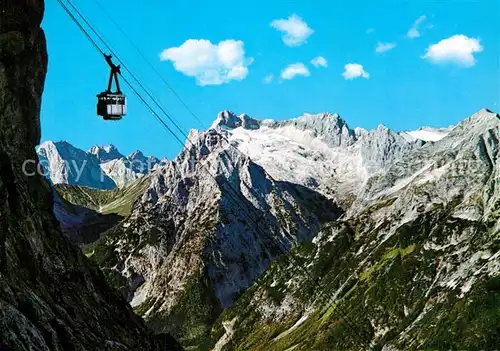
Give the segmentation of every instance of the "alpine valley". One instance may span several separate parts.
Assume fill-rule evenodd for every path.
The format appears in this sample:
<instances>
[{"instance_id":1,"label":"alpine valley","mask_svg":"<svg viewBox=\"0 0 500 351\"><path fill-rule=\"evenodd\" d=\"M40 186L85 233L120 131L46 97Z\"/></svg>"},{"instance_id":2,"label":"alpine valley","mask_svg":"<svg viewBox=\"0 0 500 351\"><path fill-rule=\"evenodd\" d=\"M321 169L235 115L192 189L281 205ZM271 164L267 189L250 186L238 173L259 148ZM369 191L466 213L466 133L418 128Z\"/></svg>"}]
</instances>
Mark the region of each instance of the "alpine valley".
<instances>
[{"instance_id":1,"label":"alpine valley","mask_svg":"<svg viewBox=\"0 0 500 351\"><path fill-rule=\"evenodd\" d=\"M116 288L156 334L170 333L188 350L492 350L500 345L500 163L499 159L500 115L483 108L457 125L439 129L425 127L409 132L395 132L382 125L374 130L352 129L338 114L308 114L284 121L260 120L223 110L207 131L191 130L182 152L172 161L152 159L151 167L136 170L131 161L139 155L124 157L114 147L97 147L85 152L65 143L46 142L37 150L41 160L46 160L46 173L55 189L54 211L64 232L103 270L107 283ZM67 167L68 162L77 159L90 165L77 182ZM103 170L104 179L94 177Z\"/></svg>"}]
</instances>

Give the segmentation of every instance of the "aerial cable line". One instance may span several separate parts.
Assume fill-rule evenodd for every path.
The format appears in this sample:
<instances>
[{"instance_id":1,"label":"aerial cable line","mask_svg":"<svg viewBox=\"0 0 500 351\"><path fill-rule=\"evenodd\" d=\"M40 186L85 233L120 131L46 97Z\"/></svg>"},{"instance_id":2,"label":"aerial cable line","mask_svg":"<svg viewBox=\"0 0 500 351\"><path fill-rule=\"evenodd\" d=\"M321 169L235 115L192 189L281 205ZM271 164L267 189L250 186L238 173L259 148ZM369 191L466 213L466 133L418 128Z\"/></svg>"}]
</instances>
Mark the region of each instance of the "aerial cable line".
<instances>
[{"instance_id":1,"label":"aerial cable line","mask_svg":"<svg viewBox=\"0 0 500 351\"><path fill-rule=\"evenodd\" d=\"M63 2L62 0L57 0L58 2L68 15L73 21L81 30L84 34L98 51L104 56L106 56L104 52L86 30L79 22L73 14L69 9Z\"/></svg>"},{"instance_id":2,"label":"aerial cable line","mask_svg":"<svg viewBox=\"0 0 500 351\"><path fill-rule=\"evenodd\" d=\"M122 78L124 81L139 99L150 111L162 125L175 139L176 141L180 143L181 146L184 146L184 144L180 138L177 135L168 125L151 107L147 102L141 95L126 78L122 76Z\"/></svg>"},{"instance_id":3,"label":"aerial cable line","mask_svg":"<svg viewBox=\"0 0 500 351\"><path fill-rule=\"evenodd\" d=\"M68 7L64 4L62 0L57 0L75 23L84 33L94 46L103 56L108 57L104 52L71 12ZM120 62L125 67L123 63L111 48L105 41L102 36L97 33L97 32L91 25L83 16L79 10L68 0L67 1L71 6L98 37L104 44L108 49ZM164 120L160 118L154 110L150 109L152 113L158 120L174 137L179 142L183 145L182 141L175 133L165 122ZM125 82L133 91L138 98L145 104L147 104L145 100L125 77L120 73L120 74ZM126 69L129 73L130 72L127 67Z\"/></svg>"},{"instance_id":4,"label":"aerial cable line","mask_svg":"<svg viewBox=\"0 0 500 351\"><path fill-rule=\"evenodd\" d=\"M127 34L100 2L99 0L93 0L99 7L102 11L122 34L136 51L163 82L165 85L174 95L179 101L204 129L206 129L202 121L201 120L176 91L171 84L168 83L168 82L158 70L151 62L141 50L130 38Z\"/></svg>"},{"instance_id":5,"label":"aerial cable line","mask_svg":"<svg viewBox=\"0 0 500 351\"><path fill-rule=\"evenodd\" d=\"M67 0L68 3L73 9L80 17L90 29L99 39L102 42L112 55L116 57L118 61L123 67L125 70L139 86L146 94L165 115L168 119L174 126L182 135L186 136L189 134L182 129L179 125L170 115L167 111L167 109L157 102L157 100L149 91L140 81L136 76L128 67L125 63L108 44L101 34L99 34L89 22L86 18L76 7L70 0ZM120 75L123 77L123 74Z\"/></svg>"},{"instance_id":6,"label":"aerial cable line","mask_svg":"<svg viewBox=\"0 0 500 351\"><path fill-rule=\"evenodd\" d=\"M251 217L234 197L230 193L226 193L229 197L243 212L254 224L255 228L258 228L265 237L275 244L282 253L288 258L295 262L295 266L301 270L314 282L319 285L316 278L315 280L310 274L297 260L288 250L281 247L281 242L277 240L260 227L258 223ZM147 102L144 98L122 74L122 77L126 83L151 112L175 139L183 147L184 143L168 125L154 110ZM354 323L354 325L349 320L347 313L344 312L340 305L336 305L337 309L343 315L344 323L354 331L357 336L363 339L360 335L361 334L367 337L363 330L362 334ZM59 0L58 1L87 37L104 56L103 52L88 33L62 2ZM91 29L113 54L112 50L104 40L85 19L77 9L68 1L70 4ZM247 201L242 195L237 192L227 179L223 178L222 179L240 200ZM147 94L148 93L142 84L135 77L131 71L128 68L126 69ZM204 164L200 163L200 164L217 183L217 179ZM365 341L365 345L370 347L370 338L368 337ZM175 124L167 113L162 108L162 112ZM158 104L153 97L149 95L150 98L158 105ZM320 291L321 295L325 296L324 291ZM290 237L292 235L285 229L284 229ZM194 145L188 138L187 140L193 145Z\"/></svg>"}]
</instances>

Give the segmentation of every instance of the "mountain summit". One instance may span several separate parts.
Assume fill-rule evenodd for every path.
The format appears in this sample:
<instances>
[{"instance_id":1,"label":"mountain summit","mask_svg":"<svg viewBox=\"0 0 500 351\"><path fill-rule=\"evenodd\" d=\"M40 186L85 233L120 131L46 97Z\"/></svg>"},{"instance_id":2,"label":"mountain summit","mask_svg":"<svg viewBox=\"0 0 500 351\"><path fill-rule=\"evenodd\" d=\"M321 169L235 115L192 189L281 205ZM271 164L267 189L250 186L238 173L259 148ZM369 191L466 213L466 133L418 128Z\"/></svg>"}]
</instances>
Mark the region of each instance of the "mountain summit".
<instances>
[{"instance_id":1,"label":"mountain summit","mask_svg":"<svg viewBox=\"0 0 500 351\"><path fill-rule=\"evenodd\" d=\"M111 145L103 146L95 146L91 148L88 152L88 154L92 154L96 156L98 160L102 163L104 163L112 160L124 158L124 157L117 149L114 145L110 144Z\"/></svg>"},{"instance_id":2,"label":"mountain summit","mask_svg":"<svg viewBox=\"0 0 500 351\"><path fill-rule=\"evenodd\" d=\"M218 128L216 127L224 128L228 128L232 129L235 128L242 127L246 129L258 129L260 122L252 118L245 114L242 114L238 116L232 112L227 110L224 110L218 114L216 120L212 124L211 128Z\"/></svg>"}]
</instances>

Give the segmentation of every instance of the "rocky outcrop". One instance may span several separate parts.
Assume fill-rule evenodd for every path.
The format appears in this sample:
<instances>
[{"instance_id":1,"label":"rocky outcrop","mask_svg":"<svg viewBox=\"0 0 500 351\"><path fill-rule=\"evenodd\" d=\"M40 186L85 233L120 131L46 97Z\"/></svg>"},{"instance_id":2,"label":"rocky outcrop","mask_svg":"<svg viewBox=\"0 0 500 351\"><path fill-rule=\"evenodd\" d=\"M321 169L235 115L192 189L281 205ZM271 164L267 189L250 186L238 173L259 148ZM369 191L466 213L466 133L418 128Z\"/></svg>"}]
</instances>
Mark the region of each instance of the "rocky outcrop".
<instances>
[{"instance_id":1,"label":"rocky outcrop","mask_svg":"<svg viewBox=\"0 0 500 351\"><path fill-rule=\"evenodd\" d=\"M47 66L47 57L44 33L40 28L44 7L43 0L26 1L0 1L0 279L0 348L10 350L148 350L163 349L174 342L169 336L153 336L120 295L108 286L102 274L61 232L52 212L53 204L50 186L36 173L35 162L24 162L30 160L37 161L35 146L39 143L40 133L39 111Z\"/></svg>"},{"instance_id":2,"label":"rocky outcrop","mask_svg":"<svg viewBox=\"0 0 500 351\"><path fill-rule=\"evenodd\" d=\"M238 116L230 111L226 110L219 113L216 119L212 124L211 128L235 128L242 127L245 129L258 129L260 125L260 121L254 119L250 117L246 114L242 114Z\"/></svg>"},{"instance_id":3,"label":"rocky outcrop","mask_svg":"<svg viewBox=\"0 0 500 351\"><path fill-rule=\"evenodd\" d=\"M419 139L408 141L397 133L393 132L388 128L383 125L379 125L375 130L368 132L360 137L360 152L363 164L369 174L380 173L396 161L402 158L410 152L424 145L426 143Z\"/></svg>"}]
</instances>

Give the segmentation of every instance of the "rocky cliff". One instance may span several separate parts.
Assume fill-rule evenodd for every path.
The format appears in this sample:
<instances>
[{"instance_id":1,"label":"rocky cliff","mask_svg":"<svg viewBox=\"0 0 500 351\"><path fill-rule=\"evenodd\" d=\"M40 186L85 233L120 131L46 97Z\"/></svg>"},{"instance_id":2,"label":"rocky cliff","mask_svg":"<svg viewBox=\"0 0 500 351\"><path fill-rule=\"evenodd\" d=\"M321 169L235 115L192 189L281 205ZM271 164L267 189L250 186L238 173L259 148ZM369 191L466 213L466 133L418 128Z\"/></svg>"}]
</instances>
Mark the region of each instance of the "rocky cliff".
<instances>
[{"instance_id":1,"label":"rocky cliff","mask_svg":"<svg viewBox=\"0 0 500 351\"><path fill-rule=\"evenodd\" d=\"M36 175L34 163L25 164L26 160L37 160L35 146L39 144L40 132L39 112L47 65L47 57L44 32L40 28L45 3L41 0L1 0L0 5L0 279L0 348L10 350L126 350L161 350L174 342L166 335L153 337L119 294L109 287L99 269L88 261L77 247L73 246L61 232L53 214L53 203L50 186L40 177Z\"/></svg>"}]
</instances>

